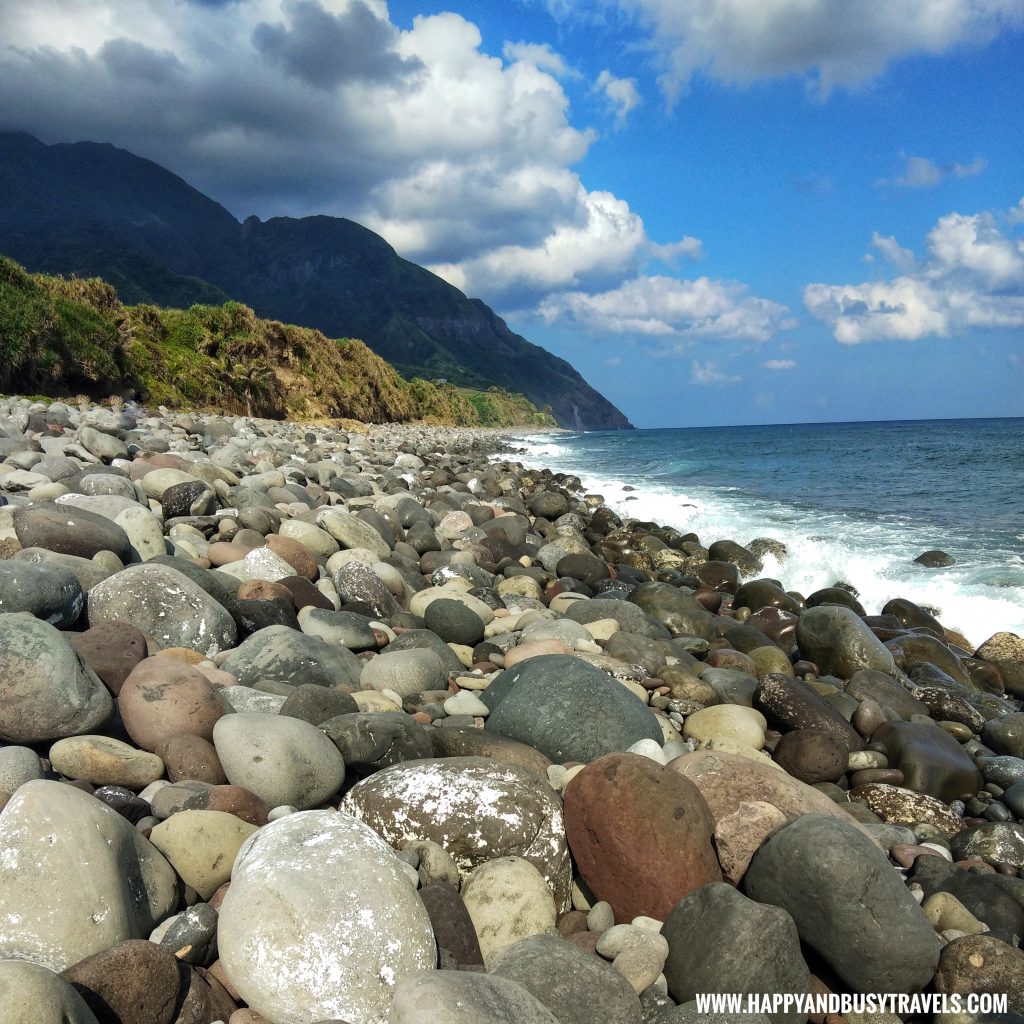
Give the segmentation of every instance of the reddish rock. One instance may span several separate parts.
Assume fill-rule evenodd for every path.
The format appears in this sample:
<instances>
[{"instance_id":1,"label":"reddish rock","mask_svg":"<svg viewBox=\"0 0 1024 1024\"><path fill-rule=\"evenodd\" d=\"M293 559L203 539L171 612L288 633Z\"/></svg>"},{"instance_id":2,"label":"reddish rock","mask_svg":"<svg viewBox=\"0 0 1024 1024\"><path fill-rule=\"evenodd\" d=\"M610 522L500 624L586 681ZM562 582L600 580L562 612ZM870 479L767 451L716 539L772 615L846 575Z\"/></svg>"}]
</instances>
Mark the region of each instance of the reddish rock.
<instances>
[{"instance_id":1,"label":"reddish rock","mask_svg":"<svg viewBox=\"0 0 1024 1024\"><path fill-rule=\"evenodd\" d=\"M213 726L226 711L214 688L202 673L172 657L156 656L139 663L126 680L119 695L118 702L123 723L128 734L139 747L152 753L162 741L178 734L185 733L212 740Z\"/></svg>"},{"instance_id":2,"label":"reddish rock","mask_svg":"<svg viewBox=\"0 0 1024 1024\"><path fill-rule=\"evenodd\" d=\"M239 786L229 785L214 785L208 795L206 805L204 809L222 811L233 814L241 819L259 827L267 823L267 815L270 809L263 800L249 790Z\"/></svg>"},{"instance_id":3,"label":"reddish rock","mask_svg":"<svg viewBox=\"0 0 1024 1024\"><path fill-rule=\"evenodd\" d=\"M174 1024L180 989L185 979L185 969L167 949L146 940L128 940L87 958L64 971L62 977L76 989L101 1024Z\"/></svg>"},{"instance_id":4,"label":"reddish rock","mask_svg":"<svg viewBox=\"0 0 1024 1024\"><path fill-rule=\"evenodd\" d=\"M697 787L680 775L640 755L621 753L598 758L577 774L566 789L564 810L567 839L580 874L594 894L611 905L617 922L628 922L640 914L664 920L679 900L699 886L723 880L711 841L715 822Z\"/></svg>"},{"instance_id":5,"label":"reddish rock","mask_svg":"<svg viewBox=\"0 0 1024 1024\"><path fill-rule=\"evenodd\" d=\"M561 915L558 919L557 924L557 928L560 934L565 937L584 931L588 930L587 917L585 912L577 910L572 910Z\"/></svg>"},{"instance_id":6,"label":"reddish rock","mask_svg":"<svg viewBox=\"0 0 1024 1024\"><path fill-rule=\"evenodd\" d=\"M753 660L747 655L731 649L719 649L710 651L706 659L707 666L715 668L740 671L750 675L757 675L757 669Z\"/></svg>"},{"instance_id":7,"label":"reddish rock","mask_svg":"<svg viewBox=\"0 0 1024 1024\"><path fill-rule=\"evenodd\" d=\"M279 583L256 579L242 582L236 594L237 600L282 600L290 604L294 604L291 591Z\"/></svg>"},{"instance_id":8,"label":"reddish rock","mask_svg":"<svg viewBox=\"0 0 1024 1024\"><path fill-rule=\"evenodd\" d=\"M164 762L169 781L196 780L216 785L222 785L228 782L213 744L202 737L189 734L176 734L158 744L156 753Z\"/></svg>"},{"instance_id":9,"label":"reddish rock","mask_svg":"<svg viewBox=\"0 0 1024 1024\"><path fill-rule=\"evenodd\" d=\"M305 607L315 607L327 610L334 610L334 606L328 598L323 594L306 578L299 576L289 576L277 582L289 590L294 604L297 609Z\"/></svg>"},{"instance_id":10,"label":"reddish rock","mask_svg":"<svg viewBox=\"0 0 1024 1024\"><path fill-rule=\"evenodd\" d=\"M197 967L190 970L187 980L187 988L178 1015L174 1020L174 1024L207 1024L219 1020L227 1020L238 1007L222 984L205 970Z\"/></svg>"},{"instance_id":11,"label":"reddish rock","mask_svg":"<svg viewBox=\"0 0 1024 1024\"><path fill-rule=\"evenodd\" d=\"M300 542L292 538L271 534L266 538L266 546L295 569L296 574L314 582L319 576L318 564L316 558L310 550Z\"/></svg>"},{"instance_id":12,"label":"reddish rock","mask_svg":"<svg viewBox=\"0 0 1024 1024\"><path fill-rule=\"evenodd\" d=\"M117 696L124 682L135 666L147 657L147 644L145 634L128 622L113 621L95 626L79 634L70 634L73 645L82 659L100 678L111 692Z\"/></svg>"},{"instance_id":13,"label":"reddish rock","mask_svg":"<svg viewBox=\"0 0 1024 1024\"><path fill-rule=\"evenodd\" d=\"M248 553L251 548L237 543L220 541L210 544L207 551L207 557L213 566L218 567L242 560Z\"/></svg>"},{"instance_id":14,"label":"reddish rock","mask_svg":"<svg viewBox=\"0 0 1024 1024\"><path fill-rule=\"evenodd\" d=\"M591 955L597 956L596 945L601 936L598 932L580 931L572 934L566 937L566 941L570 942Z\"/></svg>"}]
</instances>

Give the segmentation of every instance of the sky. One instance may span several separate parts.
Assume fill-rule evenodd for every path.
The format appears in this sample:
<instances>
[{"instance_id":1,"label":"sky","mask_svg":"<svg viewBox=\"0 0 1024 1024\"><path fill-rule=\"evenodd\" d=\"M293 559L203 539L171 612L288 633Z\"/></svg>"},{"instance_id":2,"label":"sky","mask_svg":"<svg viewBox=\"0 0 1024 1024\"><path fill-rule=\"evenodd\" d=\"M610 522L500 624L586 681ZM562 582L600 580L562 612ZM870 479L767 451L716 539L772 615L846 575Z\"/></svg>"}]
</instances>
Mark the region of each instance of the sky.
<instances>
[{"instance_id":1,"label":"sky","mask_svg":"<svg viewBox=\"0 0 1024 1024\"><path fill-rule=\"evenodd\" d=\"M241 218L325 213L349 217L381 233L401 253L490 305L519 333L561 356L641 427L1024 415L1024 0L391 0L0 0L0 128L27 130L47 142L107 141L165 165Z\"/></svg>"}]
</instances>

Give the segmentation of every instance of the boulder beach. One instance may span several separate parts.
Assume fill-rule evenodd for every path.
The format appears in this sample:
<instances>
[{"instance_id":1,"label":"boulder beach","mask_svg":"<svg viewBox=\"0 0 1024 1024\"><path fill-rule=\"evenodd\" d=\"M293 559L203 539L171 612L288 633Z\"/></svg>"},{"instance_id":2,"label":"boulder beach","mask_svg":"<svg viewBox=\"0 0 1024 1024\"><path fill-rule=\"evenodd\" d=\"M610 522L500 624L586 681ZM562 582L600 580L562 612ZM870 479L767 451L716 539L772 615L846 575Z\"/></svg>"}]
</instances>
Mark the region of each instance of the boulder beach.
<instances>
[{"instance_id":1,"label":"boulder beach","mask_svg":"<svg viewBox=\"0 0 1024 1024\"><path fill-rule=\"evenodd\" d=\"M797 594L762 573L765 555L782 562L786 547L769 534L716 540L620 515L570 473L525 467L507 432L403 425L358 427L11 398L0 404L0 1021L52 1024L582 1024L1005 1022L1024 1020L1024 638L999 631L977 646L895 590L879 614L869 614L847 586ZM711 994L760 999L759 1012L707 1009Z\"/></svg>"}]
</instances>

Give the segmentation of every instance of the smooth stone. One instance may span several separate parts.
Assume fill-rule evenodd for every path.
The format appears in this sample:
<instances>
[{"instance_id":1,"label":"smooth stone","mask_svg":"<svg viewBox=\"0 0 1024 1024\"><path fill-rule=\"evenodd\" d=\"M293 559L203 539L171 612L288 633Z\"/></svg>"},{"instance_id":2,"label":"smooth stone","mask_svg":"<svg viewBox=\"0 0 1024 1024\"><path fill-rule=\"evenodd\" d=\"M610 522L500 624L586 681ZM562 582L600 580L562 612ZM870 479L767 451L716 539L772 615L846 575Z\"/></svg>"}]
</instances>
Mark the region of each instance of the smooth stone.
<instances>
[{"instance_id":1,"label":"smooth stone","mask_svg":"<svg viewBox=\"0 0 1024 1024\"><path fill-rule=\"evenodd\" d=\"M365 618L353 613L329 610L316 607L303 607L298 614L298 621L303 633L347 648L355 652L377 649L378 643L375 633Z\"/></svg>"},{"instance_id":2,"label":"smooth stone","mask_svg":"<svg viewBox=\"0 0 1024 1024\"><path fill-rule=\"evenodd\" d=\"M170 817L151 830L150 841L161 851L181 878L198 893L203 900L208 900L221 885L230 879L232 866L239 850L245 841L257 830L255 826L223 811L199 810L184 810Z\"/></svg>"},{"instance_id":3,"label":"smooth stone","mask_svg":"<svg viewBox=\"0 0 1024 1024\"><path fill-rule=\"evenodd\" d=\"M435 756L430 733L420 724L402 712L355 712L339 715L320 723L320 728L338 748L347 768L359 775L368 775L395 764Z\"/></svg>"},{"instance_id":4,"label":"smooth stone","mask_svg":"<svg viewBox=\"0 0 1024 1024\"><path fill-rule=\"evenodd\" d=\"M560 911L568 906L571 873L561 803L549 786L527 769L474 757L456 757L406 762L389 767L356 784L343 799L340 809L362 820L395 848L411 840L431 840L451 854L465 879L482 864L496 857L521 857L535 866L550 888Z\"/></svg>"},{"instance_id":5,"label":"smooth stone","mask_svg":"<svg viewBox=\"0 0 1024 1024\"><path fill-rule=\"evenodd\" d=\"M318 726L338 716L356 712L357 708L356 703L350 695L325 687L312 684L303 684L298 686L289 694L280 708L279 714L290 717L294 717Z\"/></svg>"},{"instance_id":6,"label":"smooth stone","mask_svg":"<svg viewBox=\"0 0 1024 1024\"><path fill-rule=\"evenodd\" d=\"M665 967L665 975L671 995L680 1003L686 1003L703 993L737 993L745 996L772 993L809 994L812 990L812 979L802 954L796 925L788 913L779 907L754 902L727 884L717 882L690 893L676 905L665 921L660 933L668 940L669 952ZM771 1024L803 1024L805 1016L795 1011L770 1014Z\"/></svg>"},{"instance_id":7,"label":"smooth stone","mask_svg":"<svg viewBox=\"0 0 1024 1024\"><path fill-rule=\"evenodd\" d=\"M774 806L762 801L745 801L740 803L736 810L717 821L714 831L715 848L724 879L734 885L739 884L749 865L750 861L765 837L787 822L787 816Z\"/></svg>"},{"instance_id":8,"label":"smooth stone","mask_svg":"<svg viewBox=\"0 0 1024 1024\"><path fill-rule=\"evenodd\" d=\"M177 1024L177 1007L180 991L188 976L172 953L145 939L129 939L84 959L63 971L62 977L73 986L102 1024L137 1024Z\"/></svg>"},{"instance_id":9,"label":"smooth stone","mask_svg":"<svg viewBox=\"0 0 1024 1024\"><path fill-rule=\"evenodd\" d=\"M341 509L333 508L319 513L317 517L318 525L325 531L343 548L361 548L370 550L380 559L387 558L391 553L391 548L381 535L373 526L354 515Z\"/></svg>"},{"instance_id":10,"label":"smooth stone","mask_svg":"<svg viewBox=\"0 0 1024 1024\"><path fill-rule=\"evenodd\" d=\"M144 475L141 480L141 485L147 497L160 501L165 490L177 485L197 482L195 477L188 473L176 468L165 467L152 470Z\"/></svg>"},{"instance_id":11,"label":"smooth stone","mask_svg":"<svg viewBox=\"0 0 1024 1024\"><path fill-rule=\"evenodd\" d=\"M147 642L144 634L129 623L115 621L91 627L83 632L72 635L71 640L82 661L98 676L112 693L117 697L124 682L133 669L147 656Z\"/></svg>"},{"instance_id":12,"label":"smooth stone","mask_svg":"<svg viewBox=\"0 0 1024 1024\"><path fill-rule=\"evenodd\" d=\"M21 960L1 960L0 965L0 1019L11 1024L99 1024L96 1017L76 990L58 974L38 964Z\"/></svg>"},{"instance_id":13,"label":"smooth stone","mask_svg":"<svg viewBox=\"0 0 1024 1024\"><path fill-rule=\"evenodd\" d=\"M360 688L381 691L390 690L404 698L423 691L445 689L447 685L447 675L440 659L433 651L422 649L379 654L365 663L360 676Z\"/></svg>"},{"instance_id":14,"label":"smooth stone","mask_svg":"<svg viewBox=\"0 0 1024 1024\"><path fill-rule=\"evenodd\" d=\"M1024 638L1011 632L998 632L983 643L975 653L975 657L995 665L1000 672L1007 693L1018 698L1024 697Z\"/></svg>"},{"instance_id":15,"label":"smooth stone","mask_svg":"<svg viewBox=\"0 0 1024 1024\"><path fill-rule=\"evenodd\" d=\"M668 584L660 583L645 583L635 589L627 599L665 627L674 635L712 639L714 618L695 598Z\"/></svg>"},{"instance_id":16,"label":"smooth stone","mask_svg":"<svg viewBox=\"0 0 1024 1024\"><path fill-rule=\"evenodd\" d=\"M253 686L261 680L268 679L297 684L310 683L347 689L357 689L364 663L348 649L302 633L283 625L271 625L250 636L231 652L219 667L235 676L243 686Z\"/></svg>"},{"instance_id":17,"label":"smooth stone","mask_svg":"<svg viewBox=\"0 0 1024 1024\"><path fill-rule=\"evenodd\" d=\"M38 755L30 747L12 745L0 747L0 793L12 794L24 783L43 777L42 764Z\"/></svg>"},{"instance_id":18,"label":"smooth stone","mask_svg":"<svg viewBox=\"0 0 1024 1024\"><path fill-rule=\"evenodd\" d=\"M835 707L803 681L786 675L770 675L761 679L759 687L754 696L754 706L765 714L767 719L784 732L795 730L812 729L828 734L849 753L863 747L863 741L857 732Z\"/></svg>"},{"instance_id":19,"label":"smooth stone","mask_svg":"<svg viewBox=\"0 0 1024 1024\"><path fill-rule=\"evenodd\" d=\"M498 953L514 943L529 936L555 932L556 906L547 881L532 863L520 857L503 856L488 860L473 871L463 885L462 896L478 937L485 966L490 967Z\"/></svg>"},{"instance_id":20,"label":"smooth stone","mask_svg":"<svg viewBox=\"0 0 1024 1024\"><path fill-rule=\"evenodd\" d=\"M5 908L0 923L0 957L27 959L58 971L124 940L144 937L173 910L178 895L175 873L159 852L122 816L102 802L72 786L44 780L27 782L16 791L0 817L0 904Z\"/></svg>"},{"instance_id":21,"label":"smooth stone","mask_svg":"<svg viewBox=\"0 0 1024 1024\"><path fill-rule=\"evenodd\" d=\"M463 715L469 715L475 717L487 717L490 713L490 708L470 690L462 690L456 695L445 700L443 706L446 714L450 716Z\"/></svg>"},{"instance_id":22,"label":"smooth stone","mask_svg":"<svg viewBox=\"0 0 1024 1024\"><path fill-rule=\"evenodd\" d=\"M424 614L425 627L434 632L446 642L474 646L484 638L484 622L472 611L460 602L441 598L430 603Z\"/></svg>"},{"instance_id":23,"label":"smooth stone","mask_svg":"<svg viewBox=\"0 0 1024 1024\"><path fill-rule=\"evenodd\" d=\"M213 742L222 766L231 784L250 790L271 807L286 804L306 809L322 803L340 790L344 780L345 766L339 750L324 733L312 725L299 719L274 715L235 713L221 718L213 729Z\"/></svg>"},{"instance_id":24,"label":"smooth stone","mask_svg":"<svg viewBox=\"0 0 1024 1024\"><path fill-rule=\"evenodd\" d=\"M68 572L76 579L83 594L87 594L91 588L112 574L112 570L103 566L94 559L52 552L42 548L23 548L15 553L11 561L15 563L22 563L59 568ZM116 566L112 567L114 571L119 571L121 567L119 560Z\"/></svg>"},{"instance_id":25,"label":"smooth stone","mask_svg":"<svg viewBox=\"0 0 1024 1024\"><path fill-rule=\"evenodd\" d=\"M837 741L832 733L812 728L801 728L784 734L777 743L773 752L773 760L790 775L809 785L824 782L835 782L846 773L849 758L846 746Z\"/></svg>"},{"instance_id":26,"label":"smooth stone","mask_svg":"<svg viewBox=\"0 0 1024 1024\"><path fill-rule=\"evenodd\" d=\"M66 629L74 625L80 616L86 600L78 579L68 570L55 565L37 564L19 561L0 561L0 613L27 613L60 629Z\"/></svg>"},{"instance_id":27,"label":"smooth stone","mask_svg":"<svg viewBox=\"0 0 1024 1024\"><path fill-rule=\"evenodd\" d=\"M112 621L127 621L165 647L185 647L209 655L234 647L237 641L237 626L227 610L190 579L170 566L151 562L131 566L92 588L88 596L89 621L93 626Z\"/></svg>"},{"instance_id":28,"label":"smooth stone","mask_svg":"<svg viewBox=\"0 0 1024 1024\"><path fill-rule=\"evenodd\" d=\"M494 975L451 971L424 971L406 978L398 984L387 1024L423 1024L426 1020L432 1024L563 1024L539 1000L519 984Z\"/></svg>"},{"instance_id":29,"label":"smooth stone","mask_svg":"<svg viewBox=\"0 0 1024 1024\"><path fill-rule=\"evenodd\" d=\"M928 716L928 707L915 698L910 691L889 674L871 670L861 670L852 675L845 688L845 692L860 701L873 700L882 708L890 708L907 722L916 714Z\"/></svg>"},{"instance_id":30,"label":"smooth stone","mask_svg":"<svg viewBox=\"0 0 1024 1024\"><path fill-rule=\"evenodd\" d=\"M818 952L847 986L856 992L917 992L932 979L942 945L922 911L898 875L891 870L886 855L851 824L823 815L809 814L788 823L768 838L752 860L743 881L745 893L758 902L782 907L793 918L802 941ZM892 957L892 949L900 949L899 957Z\"/></svg>"},{"instance_id":31,"label":"smooth stone","mask_svg":"<svg viewBox=\"0 0 1024 1024\"><path fill-rule=\"evenodd\" d=\"M112 551L124 564L130 560L130 541L124 531L107 517L85 509L70 507L65 504L39 503L16 509L13 518L15 532L23 548L38 547L60 553L90 558L102 551Z\"/></svg>"},{"instance_id":32,"label":"smooth stone","mask_svg":"<svg viewBox=\"0 0 1024 1024\"><path fill-rule=\"evenodd\" d=\"M542 779L546 778L551 762L544 754L530 746L486 730L470 726L459 728L452 727L428 730L429 739L434 757L482 757L529 770Z\"/></svg>"},{"instance_id":33,"label":"smooth stone","mask_svg":"<svg viewBox=\"0 0 1024 1024\"><path fill-rule=\"evenodd\" d=\"M981 777L973 761L953 737L929 721L890 722L878 727L871 740L884 746L890 767L903 772L905 788L933 796L946 802L976 793L981 784Z\"/></svg>"},{"instance_id":34,"label":"smooth stone","mask_svg":"<svg viewBox=\"0 0 1024 1024\"><path fill-rule=\"evenodd\" d=\"M117 437L89 426L82 426L78 432L78 439L90 454L104 461L109 463L116 459L129 457L128 448L124 441Z\"/></svg>"},{"instance_id":35,"label":"smooth stone","mask_svg":"<svg viewBox=\"0 0 1024 1024\"><path fill-rule=\"evenodd\" d=\"M168 549L161 523L154 514L147 509L140 507L135 509L126 509L115 518L115 524L123 529L130 542L130 562L142 562L167 554Z\"/></svg>"},{"instance_id":36,"label":"smooth stone","mask_svg":"<svg viewBox=\"0 0 1024 1024\"><path fill-rule=\"evenodd\" d=\"M1024 951L988 935L974 935L956 939L946 945L941 954L935 976L935 991L944 994L957 993L964 997L973 994L990 994L1007 997L1007 1010L1012 1014L1024 1016Z\"/></svg>"},{"instance_id":37,"label":"smooth stone","mask_svg":"<svg viewBox=\"0 0 1024 1024\"><path fill-rule=\"evenodd\" d=\"M509 946L493 957L489 976L505 978L524 987L553 1012L560 1024L595 1024L595 1007L599 1007L602 1024L641 1024L641 1006L638 997L624 977L618 971L563 939L547 935L533 935ZM580 992L587 992L587 999L580 1000Z\"/></svg>"},{"instance_id":38,"label":"smooth stone","mask_svg":"<svg viewBox=\"0 0 1024 1024\"><path fill-rule=\"evenodd\" d=\"M534 747L556 762L589 762L605 754L624 750L640 739L663 740L662 730L652 712L620 684L603 672L572 656L551 655L534 658L498 675L481 696L491 709L485 728Z\"/></svg>"},{"instance_id":39,"label":"smooth stone","mask_svg":"<svg viewBox=\"0 0 1024 1024\"><path fill-rule=\"evenodd\" d=\"M155 752L159 745L172 736L184 733L212 741L214 726L226 711L217 691L200 671L175 658L157 655L140 662L129 675L120 690L118 701L122 721L130 739L144 750Z\"/></svg>"},{"instance_id":40,"label":"smooth stone","mask_svg":"<svg viewBox=\"0 0 1024 1024\"><path fill-rule=\"evenodd\" d=\"M277 1024L304 1024L331 1019L365 1022L387 1021L397 985L407 976L435 967L436 951L429 916L393 851L369 828L348 816L330 810L295 813L266 825L248 840L237 855L230 887L219 909L218 943L222 970L249 1007Z\"/></svg>"},{"instance_id":41,"label":"smooth stone","mask_svg":"<svg viewBox=\"0 0 1024 1024\"><path fill-rule=\"evenodd\" d=\"M1018 868L1024 867L1024 825L1005 822L994 822L961 831L953 840L951 846L954 858L960 860L978 857L990 864L1008 864Z\"/></svg>"},{"instance_id":42,"label":"smooth stone","mask_svg":"<svg viewBox=\"0 0 1024 1024\"><path fill-rule=\"evenodd\" d=\"M169 920L159 943L183 962L199 966L208 966L216 959L218 916L216 909L206 903L198 903L186 909Z\"/></svg>"},{"instance_id":43,"label":"smooth stone","mask_svg":"<svg viewBox=\"0 0 1024 1024\"><path fill-rule=\"evenodd\" d=\"M51 747L48 755L54 770L66 778L84 780L98 786L109 785L123 786L129 789L140 790L164 775L164 764L160 757L110 737L85 735L61 739Z\"/></svg>"},{"instance_id":44,"label":"smooth stone","mask_svg":"<svg viewBox=\"0 0 1024 1024\"><path fill-rule=\"evenodd\" d=\"M705 708L687 716L683 730L683 737L702 743L709 740L726 740L758 750L763 748L767 724L761 712L740 705L723 704Z\"/></svg>"},{"instance_id":45,"label":"smooth stone","mask_svg":"<svg viewBox=\"0 0 1024 1024\"><path fill-rule=\"evenodd\" d=\"M982 742L999 754L1020 758L1024 758L1024 712L1016 712L987 721L980 730Z\"/></svg>"},{"instance_id":46,"label":"smooth stone","mask_svg":"<svg viewBox=\"0 0 1024 1024\"><path fill-rule=\"evenodd\" d=\"M227 784L227 779L212 743L202 737L186 733L178 733L159 743L154 752L163 760L169 781L195 780L214 785Z\"/></svg>"},{"instance_id":47,"label":"smooth stone","mask_svg":"<svg viewBox=\"0 0 1024 1024\"><path fill-rule=\"evenodd\" d=\"M565 831L577 870L594 894L611 905L616 921L627 922L640 915L663 920L675 904L693 889L722 879L713 844L714 820L697 787L689 780L641 755L625 753L608 755L589 763L567 786L564 799Z\"/></svg>"},{"instance_id":48,"label":"smooth stone","mask_svg":"<svg viewBox=\"0 0 1024 1024\"><path fill-rule=\"evenodd\" d=\"M822 605L802 610L797 625L797 640L803 656L818 665L821 671L847 680L860 670L867 669L893 675L897 669L892 654L853 610L837 605Z\"/></svg>"},{"instance_id":49,"label":"smooth stone","mask_svg":"<svg viewBox=\"0 0 1024 1024\"><path fill-rule=\"evenodd\" d=\"M109 718L113 709L112 697L96 674L83 663L68 638L53 626L25 613L0 614L0 740L16 744L49 742L70 736L96 732Z\"/></svg>"},{"instance_id":50,"label":"smooth stone","mask_svg":"<svg viewBox=\"0 0 1024 1024\"><path fill-rule=\"evenodd\" d=\"M456 885L442 882L433 882L422 885L418 894L429 915L440 955L451 955L457 964L464 967L483 967L483 962L479 944L473 924Z\"/></svg>"}]
</instances>

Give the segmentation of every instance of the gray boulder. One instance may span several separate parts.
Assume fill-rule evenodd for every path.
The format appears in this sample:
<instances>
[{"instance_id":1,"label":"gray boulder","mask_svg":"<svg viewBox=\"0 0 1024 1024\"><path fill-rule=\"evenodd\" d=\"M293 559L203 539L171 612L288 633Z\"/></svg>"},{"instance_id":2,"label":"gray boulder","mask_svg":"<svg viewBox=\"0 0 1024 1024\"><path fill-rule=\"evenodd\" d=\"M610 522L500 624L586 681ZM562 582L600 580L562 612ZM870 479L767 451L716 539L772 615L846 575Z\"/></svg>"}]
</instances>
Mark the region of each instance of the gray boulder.
<instances>
[{"instance_id":1,"label":"gray boulder","mask_svg":"<svg viewBox=\"0 0 1024 1024\"><path fill-rule=\"evenodd\" d=\"M80 616L85 599L79 580L67 569L52 565L34 564L20 560L0 562L0 613L26 612L61 629L71 628Z\"/></svg>"},{"instance_id":2,"label":"gray boulder","mask_svg":"<svg viewBox=\"0 0 1024 1024\"><path fill-rule=\"evenodd\" d=\"M659 723L649 708L621 684L602 671L571 655L546 655L532 658L502 672L481 695L492 712L485 722L487 729L535 747L556 763L575 761L586 763L606 754L625 750L640 739L652 739L661 744L663 736Z\"/></svg>"},{"instance_id":3,"label":"gray boulder","mask_svg":"<svg viewBox=\"0 0 1024 1024\"><path fill-rule=\"evenodd\" d=\"M54 627L26 613L0 614L0 739L12 743L39 743L98 731L111 715L114 706L111 695L97 675L85 665L67 637Z\"/></svg>"},{"instance_id":4,"label":"gray boulder","mask_svg":"<svg viewBox=\"0 0 1024 1024\"><path fill-rule=\"evenodd\" d=\"M433 971L413 975L403 980L396 990L388 1024L468 1024L560 1024L559 1019L533 995L522 986L505 978L484 974L450 971Z\"/></svg>"},{"instance_id":5,"label":"gray boulder","mask_svg":"<svg viewBox=\"0 0 1024 1024\"><path fill-rule=\"evenodd\" d=\"M890 675L896 675L896 666L892 655L861 618L851 609L837 605L823 605L803 610L797 622L797 641L803 656L817 664L822 673L834 675L847 680L861 669L870 669Z\"/></svg>"},{"instance_id":6,"label":"gray boulder","mask_svg":"<svg viewBox=\"0 0 1024 1024\"><path fill-rule=\"evenodd\" d=\"M10 1024L97 1024L97 1019L78 992L59 975L37 964L21 960L2 960L0 964L0 1019Z\"/></svg>"},{"instance_id":7,"label":"gray boulder","mask_svg":"<svg viewBox=\"0 0 1024 1024\"><path fill-rule=\"evenodd\" d=\"M353 690L359 689L359 679L364 663L348 649L302 633L283 625L272 625L255 632L228 655L221 667L237 677L241 685L252 686L263 679L294 684L310 683L325 686L339 686Z\"/></svg>"},{"instance_id":8,"label":"gray boulder","mask_svg":"<svg viewBox=\"0 0 1024 1024\"><path fill-rule=\"evenodd\" d=\"M931 924L882 851L854 825L826 815L810 814L796 819L772 834L755 854L744 877L744 889L752 899L786 909L795 922L802 941L817 951L853 992L911 993L922 989L933 977L942 945Z\"/></svg>"}]
</instances>

